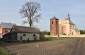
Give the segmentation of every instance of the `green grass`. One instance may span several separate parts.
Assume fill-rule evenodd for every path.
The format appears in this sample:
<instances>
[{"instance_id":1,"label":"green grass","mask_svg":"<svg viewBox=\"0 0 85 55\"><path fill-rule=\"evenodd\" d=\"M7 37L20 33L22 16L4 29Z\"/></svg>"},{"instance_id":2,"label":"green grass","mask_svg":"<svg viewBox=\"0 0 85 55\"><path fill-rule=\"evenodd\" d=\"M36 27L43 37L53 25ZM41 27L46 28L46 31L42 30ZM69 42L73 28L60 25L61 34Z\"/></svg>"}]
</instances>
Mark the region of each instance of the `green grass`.
<instances>
[{"instance_id":1,"label":"green grass","mask_svg":"<svg viewBox=\"0 0 85 55\"><path fill-rule=\"evenodd\" d=\"M59 40L70 39L75 37L46 37L43 39L39 41L48 41Z\"/></svg>"},{"instance_id":2,"label":"green grass","mask_svg":"<svg viewBox=\"0 0 85 55\"><path fill-rule=\"evenodd\" d=\"M2 41L1 37L0 39L0 43Z\"/></svg>"},{"instance_id":3,"label":"green grass","mask_svg":"<svg viewBox=\"0 0 85 55\"><path fill-rule=\"evenodd\" d=\"M11 53L10 53L3 47L1 43L2 41L2 39L0 39L0 55L11 55Z\"/></svg>"},{"instance_id":4,"label":"green grass","mask_svg":"<svg viewBox=\"0 0 85 55\"><path fill-rule=\"evenodd\" d=\"M4 47L0 45L0 55L10 55L12 54L8 52Z\"/></svg>"}]
</instances>

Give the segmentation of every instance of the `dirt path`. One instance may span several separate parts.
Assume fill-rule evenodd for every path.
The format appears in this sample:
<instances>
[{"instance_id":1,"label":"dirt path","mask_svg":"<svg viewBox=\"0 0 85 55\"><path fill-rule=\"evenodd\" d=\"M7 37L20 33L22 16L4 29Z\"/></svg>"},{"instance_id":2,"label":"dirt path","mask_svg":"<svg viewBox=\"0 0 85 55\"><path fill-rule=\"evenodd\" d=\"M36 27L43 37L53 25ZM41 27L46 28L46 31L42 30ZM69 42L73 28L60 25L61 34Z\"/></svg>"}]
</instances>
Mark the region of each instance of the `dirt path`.
<instances>
[{"instance_id":1,"label":"dirt path","mask_svg":"<svg viewBox=\"0 0 85 55\"><path fill-rule=\"evenodd\" d=\"M76 38L76 39L62 40L56 41L58 40L54 41L43 42L33 43L3 43L4 46L11 52L16 55L85 55L85 38Z\"/></svg>"}]
</instances>

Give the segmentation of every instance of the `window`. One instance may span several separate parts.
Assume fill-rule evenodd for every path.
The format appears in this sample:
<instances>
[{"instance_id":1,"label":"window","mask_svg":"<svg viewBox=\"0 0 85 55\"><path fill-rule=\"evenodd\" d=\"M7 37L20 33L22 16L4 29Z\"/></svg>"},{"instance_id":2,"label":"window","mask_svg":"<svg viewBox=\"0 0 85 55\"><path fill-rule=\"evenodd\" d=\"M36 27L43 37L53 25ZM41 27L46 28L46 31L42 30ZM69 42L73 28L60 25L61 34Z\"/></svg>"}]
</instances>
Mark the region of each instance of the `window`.
<instances>
[{"instance_id":1,"label":"window","mask_svg":"<svg viewBox=\"0 0 85 55\"><path fill-rule=\"evenodd\" d=\"M26 36L26 34L23 34L23 36Z\"/></svg>"},{"instance_id":2,"label":"window","mask_svg":"<svg viewBox=\"0 0 85 55\"><path fill-rule=\"evenodd\" d=\"M7 32L9 31L4 31Z\"/></svg>"},{"instance_id":3,"label":"window","mask_svg":"<svg viewBox=\"0 0 85 55\"><path fill-rule=\"evenodd\" d=\"M35 36L35 34L32 35Z\"/></svg>"},{"instance_id":4,"label":"window","mask_svg":"<svg viewBox=\"0 0 85 55\"><path fill-rule=\"evenodd\" d=\"M72 26L73 29L76 29L74 28L76 27Z\"/></svg>"},{"instance_id":5,"label":"window","mask_svg":"<svg viewBox=\"0 0 85 55\"><path fill-rule=\"evenodd\" d=\"M52 23L53 25L53 20Z\"/></svg>"}]
</instances>

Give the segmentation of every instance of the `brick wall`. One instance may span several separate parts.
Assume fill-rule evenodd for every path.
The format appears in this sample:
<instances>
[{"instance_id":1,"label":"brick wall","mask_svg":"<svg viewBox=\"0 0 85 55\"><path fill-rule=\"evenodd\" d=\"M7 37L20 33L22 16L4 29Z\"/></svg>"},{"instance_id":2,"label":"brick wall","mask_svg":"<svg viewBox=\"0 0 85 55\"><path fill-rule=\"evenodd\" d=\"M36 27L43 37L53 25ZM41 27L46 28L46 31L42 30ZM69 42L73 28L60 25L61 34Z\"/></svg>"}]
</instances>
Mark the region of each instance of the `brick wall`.
<instances>
[{"instance_id":1,"label":"brick wall","mask_svg":"<svg viewBox=\"0 0 85 55\"><path fill-rule=\"evenodd\" d=\"M50 19L50 35L53 35L54 36L59 34L59 21L56 17L52 17L54 18Z\"/></svg>"}]
</instances>

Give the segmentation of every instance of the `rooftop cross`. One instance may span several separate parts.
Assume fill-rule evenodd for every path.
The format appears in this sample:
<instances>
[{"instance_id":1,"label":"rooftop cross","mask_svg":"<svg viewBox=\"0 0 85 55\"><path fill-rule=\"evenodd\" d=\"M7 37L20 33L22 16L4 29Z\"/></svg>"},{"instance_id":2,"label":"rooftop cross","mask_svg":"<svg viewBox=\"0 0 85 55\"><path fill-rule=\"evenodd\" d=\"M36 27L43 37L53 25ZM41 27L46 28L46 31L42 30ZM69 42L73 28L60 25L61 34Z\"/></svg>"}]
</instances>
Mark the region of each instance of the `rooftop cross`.
<instances>
[{"instance_id":1,"label":"rooftop cross","mask_svg":"<svg viewBox=\"0 0 85 55\"><path fill-rule=\"evenodd\" d=\"M70 21L70 14L68 12L68 18Z\"/></svg>"}]
</instances>

